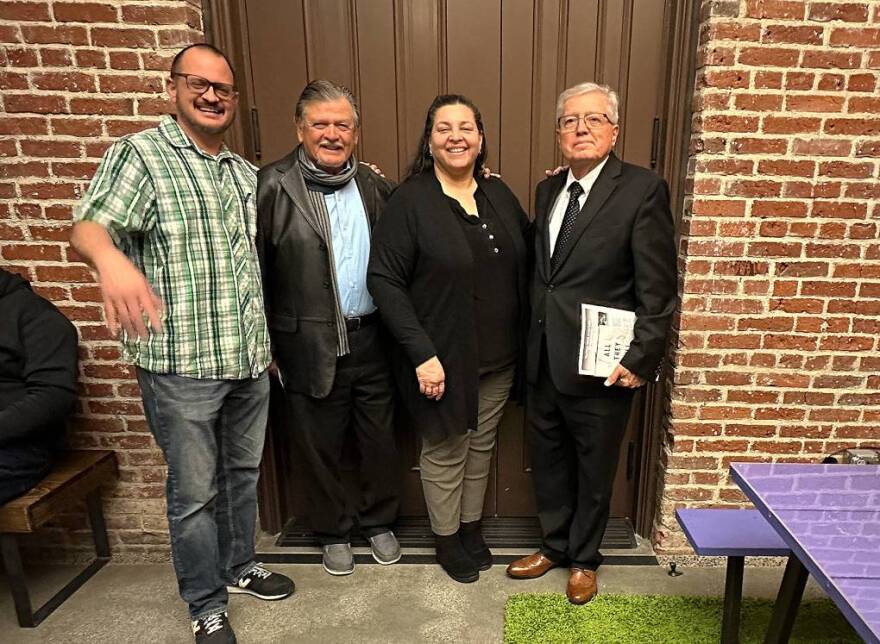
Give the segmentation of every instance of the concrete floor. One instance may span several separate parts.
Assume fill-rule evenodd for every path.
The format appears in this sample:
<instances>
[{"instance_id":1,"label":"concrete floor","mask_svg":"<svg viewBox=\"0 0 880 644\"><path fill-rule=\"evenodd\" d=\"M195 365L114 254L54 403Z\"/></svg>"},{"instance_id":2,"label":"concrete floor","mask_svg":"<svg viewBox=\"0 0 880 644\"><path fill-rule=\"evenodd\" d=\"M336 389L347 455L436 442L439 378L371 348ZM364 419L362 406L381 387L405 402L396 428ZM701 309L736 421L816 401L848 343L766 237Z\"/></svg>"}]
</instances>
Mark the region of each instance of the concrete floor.
<instances>
[{"instance_id":1,"label":"concrete floor","mask_svg":"<svg viewBox=\"0 0 880 644\"><path fill-rule=\"evenodd\" d=\"M482 574L478 582L465 585L454 583L435 565L401 564L385 567L374 564L359 564L354 574L346 577L331 577L317 564L277 565L268 566L294 577L298 589L291 598L278 602L264 602L248 596L232 596L229 611L240 643L272 642L334 643L501 642L503 627L503 609L508 595L521 592L564 592L567 570L553 570L538 580L518 581L507 578L501 564ZM185 607L178 597L171 564L131 565L109 564L36 629L18 629L6 581L0 576L0 641L7 643L82 643L157 642L184 643L192 641ZM723 591L724 570L720 568L678 568L685 574L673 578L659 565L643 566L604 566L599 574L601 593L720 595ZM756 597L775 597L782 568L746 568L744 595ZM56 567L31 570L34 604L43 601L71 575L72 568ZM805 596L821 596L821 592L811 581Z\"/></svg>"}]
</instances>

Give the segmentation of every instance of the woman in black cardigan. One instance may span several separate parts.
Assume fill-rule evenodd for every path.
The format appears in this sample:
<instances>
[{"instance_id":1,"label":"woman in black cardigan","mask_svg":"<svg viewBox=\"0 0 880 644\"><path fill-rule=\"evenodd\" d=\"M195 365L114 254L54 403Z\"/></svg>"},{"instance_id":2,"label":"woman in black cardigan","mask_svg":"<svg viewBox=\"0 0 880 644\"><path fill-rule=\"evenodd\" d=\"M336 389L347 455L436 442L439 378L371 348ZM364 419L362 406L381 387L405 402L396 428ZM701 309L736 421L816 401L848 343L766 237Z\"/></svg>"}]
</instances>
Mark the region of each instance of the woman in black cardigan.
<instances>
[{"instance_id":1,"label":"woman in black cardigan","mask_svg":"<svg viewBox=\"0 0 880 644\"><path fill-rule=\"evenodd\" d=\"M497 178L484 179L480 173L486 154L482 118L474 103L460 95L438 95L429 109L418 152L406 181L395 191L374 230L367 286L399 347L394 361L397 384L422 437L420 464L423 487L436 542L437 559L452 579L470 583L492 565L492 556L481 535L480 520L496 431L513 385L527 323L528 218L510 189Z\"/></svg>"}]
</instances>

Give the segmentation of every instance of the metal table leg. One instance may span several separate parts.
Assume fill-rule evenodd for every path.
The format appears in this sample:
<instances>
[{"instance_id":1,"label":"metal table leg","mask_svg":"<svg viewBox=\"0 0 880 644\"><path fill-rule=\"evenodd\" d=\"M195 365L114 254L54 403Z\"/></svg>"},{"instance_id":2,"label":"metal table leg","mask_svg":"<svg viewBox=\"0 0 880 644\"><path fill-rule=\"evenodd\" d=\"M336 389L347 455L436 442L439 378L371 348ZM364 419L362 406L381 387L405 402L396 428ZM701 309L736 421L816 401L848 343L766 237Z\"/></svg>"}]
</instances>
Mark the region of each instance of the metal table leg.
<instances>
[{"instance_id":1,"label":"metal table leg","mask_svg":"<svg viewBox=\"0 0 880 644\"><path fill-rule=\"evenodd\" d=\"M789 641L792 629L809 574L807 570L794 554L791 554L788 559L780 589L775 603L771 620L765 640L765 644L783 644Z\"/></svg>"},{"instance_id":2,"label":"metal table leg","mask_svg":"<svg viewBox=\"0 0 880 644\"><path fill-rule=\"evenodd\" d=\"M744 562L744 556L730 556L727 560L725 588L723 610L721 643L726 644L738 644L739 638Z\"/></svg>"}]
</instances>

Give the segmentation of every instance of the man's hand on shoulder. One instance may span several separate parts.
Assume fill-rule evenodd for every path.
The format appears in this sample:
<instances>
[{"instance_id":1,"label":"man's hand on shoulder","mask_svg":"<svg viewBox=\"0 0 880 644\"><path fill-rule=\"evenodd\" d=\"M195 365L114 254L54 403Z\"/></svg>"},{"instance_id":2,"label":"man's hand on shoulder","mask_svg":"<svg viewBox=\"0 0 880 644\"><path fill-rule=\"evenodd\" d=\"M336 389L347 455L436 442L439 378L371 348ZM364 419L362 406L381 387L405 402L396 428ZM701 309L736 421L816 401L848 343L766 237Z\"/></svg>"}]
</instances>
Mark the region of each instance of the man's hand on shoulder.
<instances>
[{"instance_id":1,"label":"man's hand on shoulder","mask_svg":"<svg viewBox=\"0 0 880 644\"><path fill-rule=\"evenodd\" d=\"M359 163L366 166L371 169L374 173L383 178L387 178L384 173L377 165L369 162L361 161Z\"/></svg>"},{"instance_id":2,"label":"man's hand on shoulder","mask_svg":"<svg viewBox=\"0 0 880 644\"><path fill-rule=\"evenodd\" d=\"M628 370L619 363L603 384L606 386L615 386L630 388L634 389L643 386L646 382L644 379Z\"/></svg>"},{"instance_id":3,"label":"man's hand on shoulder","mask_svg":"<svg viewBox=\"0 0 880 644\"><path fill-rule=\"evenodd\" d=\"M107 325L112 334L117 335L120 327L130 336L145 338L149 335L143 317L149 318L150 325L155 332L160 332L162 328L161 317L162 301L154 292L144 276L122 252L115 249L107 252L96 264L104 303Z\"/></svg>"}]
</instances>

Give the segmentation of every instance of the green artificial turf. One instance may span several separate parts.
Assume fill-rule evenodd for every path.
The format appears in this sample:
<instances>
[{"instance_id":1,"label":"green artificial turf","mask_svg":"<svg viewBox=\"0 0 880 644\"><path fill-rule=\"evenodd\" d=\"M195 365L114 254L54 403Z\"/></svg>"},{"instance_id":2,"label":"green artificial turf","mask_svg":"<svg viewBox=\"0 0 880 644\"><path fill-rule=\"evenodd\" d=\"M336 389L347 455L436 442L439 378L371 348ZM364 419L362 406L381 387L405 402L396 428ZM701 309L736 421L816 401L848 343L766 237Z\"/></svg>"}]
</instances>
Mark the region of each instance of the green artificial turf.
<instances>
[{"instance_id":1,"label":"green artificial turf","mask_svg":"<svg viewBox=\"0 0 880 644\"><path fill-rule=\"evenodd\" d=\"M563 594L513 594L506 604L504 640L506 644L563 643L615 643L638 644L719 642L723 601L717 597L654 596L636 595L600 595L586 606L571 605ZM800 607L790 643L830 643L862 642L830 600L804 602ZM740 634L742 644L763 642L773 607L771 600L744 599L742 608Z\"/></svg>"}]
</instances>

